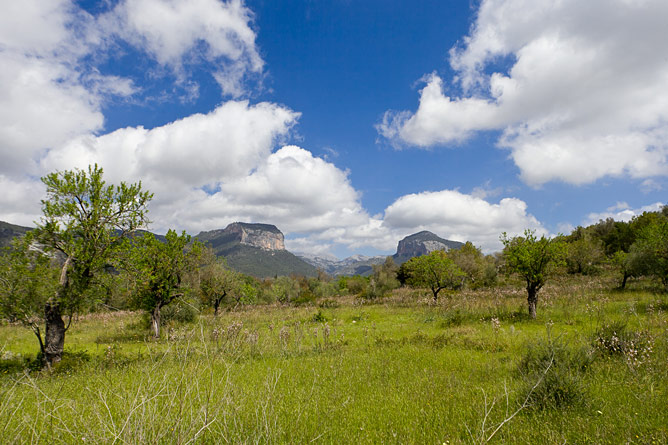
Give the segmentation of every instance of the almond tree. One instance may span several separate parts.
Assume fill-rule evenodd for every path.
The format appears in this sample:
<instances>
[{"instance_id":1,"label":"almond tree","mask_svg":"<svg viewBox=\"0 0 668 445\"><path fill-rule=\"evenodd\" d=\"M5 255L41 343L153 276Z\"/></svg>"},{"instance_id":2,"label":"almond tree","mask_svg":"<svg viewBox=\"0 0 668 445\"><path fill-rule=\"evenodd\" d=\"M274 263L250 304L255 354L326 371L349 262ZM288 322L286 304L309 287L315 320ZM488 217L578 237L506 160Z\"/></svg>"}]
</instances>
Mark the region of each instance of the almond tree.
<instances>
[{"instance_id":1,"label":"almond tree","mask_svg":"<svg viewBox=\"0 0 668 445\"><path fill-rule=\"evenodd\" d=\"M531 318L536 318L537 293L543 286L554 267L563 263L564 249L562 242L542 236L537 238L534 231L526 229L523 236L509 238L505 232L501 235L501 240L504 245L503 257L508 271L518 273L526 282L526 287L528 295L528 308Z\"/></svg>"},{"instance_id":2,"label":"almond tree","mask_svg":"<svg viewBox=\"0 0 668 445\"><path fill-rule=\"evenodd\" d=\"M29 238L14 239L11 247L5 248L0 254L0 316L10 321L19 323L29 328L39 340L41 358L45 356L45 348L42 336L41 324L43 319L45 301L53 295L57 278L56 268L52 267L52 260L37 249L31 248Z\"/></svg>"},{"instance_id":3,"label":"almond tree","mask_svg":"<svg viewBox=\"0 0 668 445\"><path fill-rule=\"evenodd\" d=\"M428 287L432 292L434 301L437 301L439 292L444 289L455 289L461 287L465 278L465 274L443 250L437 250L425 255L412 258L402 265L398 273L408 285L415 287Z\"/></svg>"},{"instance_id":4,"label":"almond tree","mask_svg":"<svg viewBox=\"0 0 668 445\"><path fill-rule=\"evenodd\" d=\"M152 329L156 338L160 338L161 318L161 309L176 300L185 296L189 289L186 278L197 267L202 247L201 243L197 242L190 244L191 237L184 232L179 236L175 231L169 230L165 236L165 242L160 241L151 233L147 233L133 240L133 247L130 257L129 266L135 278L136 286L136 297L139 306L150 313Z\"/></svg>"},{"instance_id":5,"label":"almond tree","mask_svg":"<svg viewBox=\"0 0 668 445\"><path fill-rule=\"evenodd\" d=\"M204 265L200 268L199 275L199 283L202 302L207 305L213 306L214 310L214 316L218 315L220 305L229 297L241 293L241 288L243 283L241 274L227 267L226 262L224 258L216 258L211 249L207 249L204 253L206 260Z\"/></svg>"},{"instance_id":6,"label":"almond tree","mask_svg":"<svg viewBox=\"0 0 668 445\"><path fill-rule=\"evenodd\" d=\"M147 205L153 194L141 190L141 182L134 184L107 185L103 179L103 169L95 165L86 170L73 170L52 173L41 179L46 186L46 199L42 200L42 217L36 228L29 235L37 244L62 261L55 292L44 304L45 331L43 348L47 366L60 361L64 347L65 333L71 324L73 315L82 309L96 284L96 276L103 272L122 247L126 235L147 224ZM64 314L67 318L67 326L63 318Z\"/></svg>"}]
</instances>

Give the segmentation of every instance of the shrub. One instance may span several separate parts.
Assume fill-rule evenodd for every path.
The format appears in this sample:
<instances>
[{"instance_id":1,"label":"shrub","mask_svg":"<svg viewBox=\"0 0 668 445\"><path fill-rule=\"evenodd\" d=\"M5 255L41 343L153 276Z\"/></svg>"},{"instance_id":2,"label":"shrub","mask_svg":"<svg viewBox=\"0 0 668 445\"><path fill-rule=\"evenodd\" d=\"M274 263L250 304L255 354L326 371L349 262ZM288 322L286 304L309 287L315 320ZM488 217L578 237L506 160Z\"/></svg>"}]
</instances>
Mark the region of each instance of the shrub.
<instances>
[{"instance_id":1,"label":"shrub","mask_svg":"<svg viewBox=\"0 0 668 445\"><path fill-rule=\"evenodd\" d=\"M597 331L593 342L596 349L601 353L608 356L623 356L630 367L635 367L644 363L648 360L653 349L653 339L647 331L632 331L628 330L626 324L622 322L617 322L611 324L605 325Z\"/></svg>"},{"instance_id":2,"label":"shrub","mask_svg":"<svg viewBox=\"0 0 668 445\"><path fill-rule=\"evenodd\" d=\"M190 323L195 322L200 311L190 303L183 301L178 301L161 308L161 324L176 323ZM144 313L142 320L142 327L148 330L151 326L151 318L149 313Z\"/></svg>"},{"instance_id":3,"label":"shrub","mask_svg":"<svg viewBox=\"0 0 668 445\"><path fill-rule=\"evenodd\" d=\"M333 299L329 298L321 301L318 305L321 308L338 308L340 305L340 303Z\"/></svg>"},{"instance_id":4,"label":"shrub","mask_svg":"<svg viewBox=\"0 0 668 445\"><path fill-rule=\"evenodd\" d=\"M570 347L564 342L558 339L554 340L549 337L539 340L529 345L517 368L525 384L522 393L522 399L528 399L530 406L537 409L566 408L584 404L586 400L585 386L583 382L583 374L589 367L594 359L590 349L585 347L575 348Z\"/></svg>"}]
</instances>

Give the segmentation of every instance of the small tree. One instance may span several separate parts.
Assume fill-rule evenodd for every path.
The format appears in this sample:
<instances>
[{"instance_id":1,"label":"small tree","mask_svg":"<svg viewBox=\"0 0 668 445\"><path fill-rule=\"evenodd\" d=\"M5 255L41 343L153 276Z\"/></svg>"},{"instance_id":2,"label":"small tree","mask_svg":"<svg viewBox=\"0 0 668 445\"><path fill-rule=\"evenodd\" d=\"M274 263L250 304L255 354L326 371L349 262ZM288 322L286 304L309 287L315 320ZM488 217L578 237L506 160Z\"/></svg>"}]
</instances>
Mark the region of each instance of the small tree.
<instances>
[{"instance_id":1,"label":"small tree","mask_svg":"<svg viewBox=\"0 0 668 445\"><path fill-rule=\"evenodd\" d=\"M519 274L526 282L526 287L528 295L528 307L531 318L536 318L537 293L543 286L555 266L563 263L563 243L556 240L549 239L544 236L537 238L534 231L526 229L523 237L519 236L510 239L504 231L500 239L504 245L503 253L507 270Z\"/></svg>"},{"instance_id":2,"label":"small tree","mask_svg":"<svg viewBox=\"0 0 668 445\"><path fill-rule=\"evenodd\" d=\"M12 322L18 322L32 330L39 342L41 356L45 357L45 349L40 326L43 318L45 302L54 294L57 277L57 269L51 265L51 259L38 250L30 248L30 242L24 238L14 240L11 247L3 249L4 252L0 253L0 316L5 318Z\"/></svg>"},{"instance_id":3,"label":"small tree","mask_svg":"<svg viewBox=\"0 0 668 445\"><path fill-rule=\"evenodd\" d=\"M65 334L71 323L73 315L85 305L89 292L96 284L95 279L117 254L126 235L147 224L147 205L153 195L141 190L141 183L129 185L122 183L118 186L112 185L107 186L103 178L103 170L96 165L87 171L77 170L52 173L42 179L47 189L47 197L42 202L43 217L35 229L27 235L30 241L34 240L46 250L62 259L59 277L55 292L44 304L45 334L43 348L48 366L60 360L64 348ZM66 327L62 314L68 315L68 322Z\"/></svg>"},{"instance_id":4,"label":"small tree","mask_svg":"<svg viewBox=\"0 0 668 445\"><path fill-rule=\"evenodd\" d=\"M496 280L497 271L493 257L484 255L481 251L470 242L466 242L463 246L458 249L449 251L448 255L465 274L470 287L474 289L493 285Z\"/></svg>"},{"instance_id":5,"label":"small tree","mask_svg":"<svg viewBox=\"0 0 668 445\"><path fill-rule=\"evenodd\" d=\"M369 278L366 288L363 293L362 296L368 299L373 299L383 297L393 290L399 287L400 283L397 278L397 275L399 268L396 264L391 256L388 256L382 264L372 265L373 272Z\"/></svg>"},{"instance_id":6,"label":"small tree","mask_svg":"<svg viewBox=\"0 0 668 445\"><path fill-rule=\"evenodd\" d=\"M237 272L228 268L224 258L216 258L211 250L207 249L205 256L208 260L200 269L199 283L202 302L208 306L213 306L214 310L214 316L218 315L220 305L233 295L240 295L243 282L241 275Z\"/></svg>"},{"instance_id":7,"label":"small tree","mask_svg":"<svg viewBox=\"0 0 668 445\"><path fill-rule=\"evenodd\" d=\"M439 292L444 289L456 289L461 287L465 278L465 274L443 250L437 250L425 255L412 258L402 265L398 274L405 279L406 284L415 287L427 287L431 289L434 301L437 301Z\"/></svg>"},{"instance_id":8,"label":"small tree","mask_svg":"<svg viewBox=\"0 0 668 445\"><path fill-rule=\"evenodd\" d=\"M159 241L152 233L147 233L133 241L134 247L130 255L129 267L135 276L136 290L136 295L138 306L148 311L151 316L151 325L156 338L160 338L161 318L161 309L187 293L188 287L184 278L197 267L201 252L201 244L197 241L189 246L190 236L183 232L178 236L174 230L168 230L164 242Z\"/></svg>"},{"instance_id":9,"label":"small tree","mask_svg":"<svg viewBox=\"0 0 668 445\"><path fill-rule=\"evenodd\" d=\"M566 255L565 259L567 267L569 273L586 275L595 273L597 266L604 260L604 252L600 241L593 239L581 228L580 233L577 239L571 240L566 243L565 253Z\"/></svg>"},{"instance_id":10,"label":"small tree","mask_svg":"<svg viewBox=\"0 0 668 445\"><path fill-rule=\"evenodd\" d=\"M638 234L636 243L632 247L632 251L637 250L638 255L642 255L645 259L645 264L648 272L659 278L662 282L667 291L668 289L668 219L661 217L641 229Z\"/></svg>"},{"instance_id":11,"label":"small tree","mask_svg":"<svg viewBox=\"0 0 668 445\"><path fill-rule=\"evenodd\" d=\"M288 276L281 276L274 279L271 287L271 291L278 302L283 303L287 303L296 299L300 293L300 287L298 281Z\"/></svg>"}]
</instances>

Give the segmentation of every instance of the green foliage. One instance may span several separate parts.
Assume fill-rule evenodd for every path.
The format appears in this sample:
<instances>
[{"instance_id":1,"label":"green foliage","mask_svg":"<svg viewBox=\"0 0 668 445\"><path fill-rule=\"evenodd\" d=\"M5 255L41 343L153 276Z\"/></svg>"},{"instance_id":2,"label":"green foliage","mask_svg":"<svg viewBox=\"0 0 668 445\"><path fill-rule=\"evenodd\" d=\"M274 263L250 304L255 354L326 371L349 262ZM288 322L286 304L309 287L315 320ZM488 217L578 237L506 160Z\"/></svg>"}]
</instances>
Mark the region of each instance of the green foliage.
<instances>
[{"instance_id":1,"label":"green foliage","mask_svg":"<svg viewBox=\"0 0 668 445\"><path fill-rule=\"evenodd\" d=\"M578 274L589 275L597 272L597 267L602 263L605 256L601 241L592 237L584 228L578 227L569 237L565 237L566 242L565 247L565 262L569 273L574 274Z\"/></svg>"},{"instance_id":2,"label":"green foliage","mask_svg":"<svg viewBox=\"0 0 668 445\"><path fill-rule=\"evenodd\" d=\"M339 292L342 294L359 295L363 293L367 287L370 278L358 275L354 275L349 277L345 276L340 277L338 281Z\"/></svg>"},{"instance_id":3,"label":"green foliage","mask_svg":"<svg viewBox=\"0 0 668 445\"><path fill-rule=\"evenodd\" d=\"M540 339L529 344L524 355L518 365L518 370L524 382L522 397L527 399L530 406L537 409L566 408L584 404L587 399L585 386L583 382L583 375L591 365L594 357L591 350L585 347L574 348L561 339L553 339L548 335L547 339Z\"/></svg>"},{"instance_id":4,"label":"green foliage","mask_svg":"<svg viewBox=\"0 0 668 445\"><path fill-rule=\"evenodd\" d=\"M394 262L392 257L388 256L382 265L372 265L373 273L369 278L366 287L359 295L363 298L371 300L384 297L392 290L397 288L401 285L397 279L397 273L399 268Z\"/></svg>"},{"instance_id":5,"label":"green foliage","mask_svg":"<svg viewBox=\"0 0 668 445\"><path fill-rule=\"evenodd\" d=\"M607 218L594 225L589 228L592 233L593 238L601 241L605 254L609 257L613 256L616 252L628 252L635 239L634 231L630 224L626 222L615 221L611 218Z\"/></svg>"},{"instance_id":6,"label":"green foliage","mask_svg":"<svg viewBox=\"0 0 668 445\"><path fill-rule=\"evenodd\" d=\"M466 242L461 248L449 251L448 255L461 270L465 273L468 286L475 289L492 286L496 283L497 273L495 262L493 257L483 255L480 249L476 248L471 242Z\"/></svg>"},{"instance_id":7,"label":"green foliage","mask_svg":"<svg viewBox=\"0 0 668 445\"><path fill-rule=\"evenodd\" d=\"M526 281L529 307L529 313L533 319L536 315L537 293L544 285L548 277L559 265L563 264L564 250L564 243L556 239L552 240L543 236L537 238L534 231L526 229L523 237L519 236L510 239L504 231L501 240L504 245L503 254L507 271L518 274Z\"/></svg>"},{"instance_id":8,"label":"green foliage","mask_svg":"<svg viewBox=\"0 0 668 445\"><path fill-rule=\"evenodd\" d=\"M172 322L181 323L195 323L200 312L194 304L195 303L183 300L176 300L175 302L165 307L161 312L161 322L165 324Z\"/></svg>"},{"instance_id":9,"label":"green foliage","mask_svg":"<svg viewBox=\"0 0 668 445\"><path fill-rule=\"evenodd\" d=\"M667 291L668 289L668 220L659 213L657 218L650 222L639 231L635 246L638 250L638 254L644 256L648 272L659 278L662 282Z\"/></svg>"},{"instance_id":10,"label":"green foliage","mask_svg":"<svg viewBox=\"0 0 668 445\"><path fill-rule=\"evenodd\" d=\"M425 255L412 258L401 266L399 274L406 277L406 283L413 287L426 287L432 290L433 299L437 300L439 292L444 289L456 289L462 286L466 275L455 263L444 250L438 250Z\"/></svg>"},{"instance_id":11,"label":"green foliage","mask_svg":"<svg viewBox=\"0 0 668 445\"><path fill-rule=\"evenodd\" d=\"M294 300L299 296L300 290L299 283L291 277L287 276L282 276L276 278L273 282L271 289L277 301L281 303L287 303Z\"/></svg>"},{"instance_id":12,"label":"green foliage","mask_svg":"<svg viewBox=\"0 0 668 445\"><path fill-rule=\"evenodd\" d=\"M103 179L103 170L96 165L87 171L77 170L52 173L41 179L46 187L46 199L42 200L42 217L36 229L26 235L27 243L36 242L48 252L53 253L63 261L56 290L45 306L46 331L44 345L40 337L40 349L45 352L48 364L60 360L63 350L66 327L62 319L63 312L69 315L69 319L101 294L94 291L99 282L95 279L103 274L122 248L126 234L146 224L147 205L153 195L141 189L141 183L133 184L107 185Z\"/></svg>"},{"instance_id":13,"label":"green foliage","mask_svg":"<svg viewBox=\"0 0 668 445\"><path fill-rule=\"evenodd\" d=\"M123 182L119 185L107 185L103 179L103 170L96 165L87 171L77 170L52 173L41 179L47 187L47 198L42 201L43 217L35 230L29 234L48 250L58 252L67 260L64 266L67 274L66 289L59 293L60 304L73 312L81 308L84 292L93 285L92 281L96 273L102 272L122 246L125 235L145 225L147 221L147 205L152 197L151 193L141 190L141 183L129 185Z\"/></svg>"},{"instance_id":14,"label":"green foliage","mask_svg":"<svg viewBox=\"0 0 668 445\"><path fill-rule=\"evenodd\" d=\"M135 296L137 306L151 313L155 337L160 335L160 312L162 307L166 306L176 299L184 297L190 290L185 279L188 274L195 270L199 261L202 247L200 243L196 242L189 246L190 236L184 232L180 235L170 229L165 236L165 242L158 241L152 233L146 233L141 237L135 239L129 260L127 264L135 278Z\"/></svg>"},{"instance_id":15,"label":"green foliage","mask_svg":"<svg viewBox=\"0 0 668 445\"><path fill-rule=\"evenodd\" d=\"M44 305L48 298L53 296L57 279L57 271L51 264L51 260L36 249L31 249L29 241L25 239L15 239L11 248L5 248L3 253L0 253L0 317L12 322L19 322L39 332L39 323L42 319L44 311Z\"/></svg>"},{"instance_id":16,"label":"green foliage","mask_svg":"<svg viewBox=\"0 0 668 445\"><path fill-rule=\"evenodd\" d=\"M247 280L241 285L240 292L240 297L238 301L239 303L248 305L249 304L255 304L258 300L260 293L258 287L251 280Z\"/></svg>"},{"instance_id":17,"label":"green foliage","mask_svg":"<svg viewBox=\"0 0 668 445\"><path fill-rule=\"evenodd\" d=\"M217 314L220 305L229 304L238 300L242 293L243 279L241 274L227 267L226 263L224 258L217 258L211 249L204 249L203 255L204 263L199 270L199 285L201 302L206 306L214 308L214 313Z\"/></svg>"}]
</instances>

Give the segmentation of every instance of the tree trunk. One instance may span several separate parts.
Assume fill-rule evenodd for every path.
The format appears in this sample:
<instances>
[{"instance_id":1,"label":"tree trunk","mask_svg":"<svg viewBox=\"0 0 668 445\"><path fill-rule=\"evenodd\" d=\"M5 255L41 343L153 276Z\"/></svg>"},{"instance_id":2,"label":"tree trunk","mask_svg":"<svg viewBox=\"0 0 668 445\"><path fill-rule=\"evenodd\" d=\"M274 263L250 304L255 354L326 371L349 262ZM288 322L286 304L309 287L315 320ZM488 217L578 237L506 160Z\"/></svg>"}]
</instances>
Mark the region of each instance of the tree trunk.
<instances>
[{"instance_id":1,"label":"tree trunk","mask_svg":"<svg viewBox=\"0 0 668 445\"><path fill-rule=\"evenodd\" d=\"M216 298L214 301L214 317L217 317L220 303L220 299Z\"/></svg>"},{"instance_id":2,"label":"tree trunk","mask_svg":"<svg viewBox=\"0 0 668 445\"><path fill-rule=\"evenodd\" d=\"M532 319L536 319L536 313L537 295L538 289L534 286L531 285L527 286L528 296L528 304L529 314Z\"/></svg>"},{"instance_id":3,"label":"tree trunk","mask_svg":"<svg viewBox=\"0 0 668 445\"><path fill-rule=\"evenodd\" d=\"M625 289L626 284L629 277L629 275L625 273L624 273L622 282L620 287L622 290Z\"/></svg>"},{"instance_id":4,"label":"tree trunk","mask_svg":"<svg viewBox=\"0 0 668 445\"><path fill-rule=\"evenodd\" d=\"M434 302L436 302L438 298L438 294L440 290L440 288L434 288L432 287L431 289L433 294L433 298Z\"/></svg>"},{"instance_id":5,"label":"tree trunk","mask_svg":"<svg viewBox=\"0 0 668 445\"><path fill-rule=\"evenodd\" d=\"M160 338L160 305L157 305L154 309L151 314L151 322L154 333L154 337L156 338Z\"/></svg>"},{"instance_id":6,"label":"tree trunk","mask_svg":"<svg viewBox=\"0 0 668 445\"><path fill-rule=\"evenodd\" d=\"M65 325L61 313L59 302L49 300L45 306L45 322L46 326L44 342L44 353L46 362L49 367L61 360L64 348L65 334Z\"/></svg>"}]
</instances>

